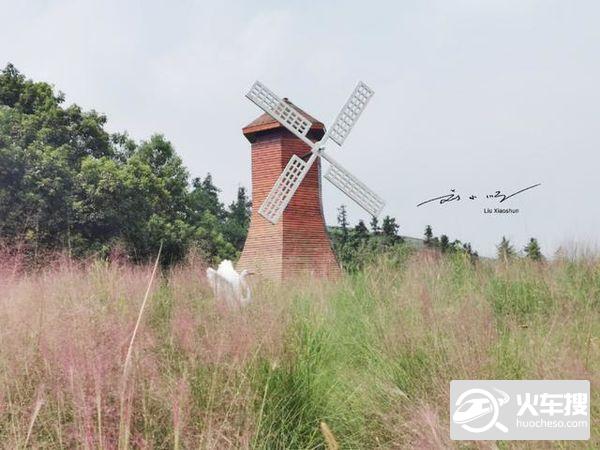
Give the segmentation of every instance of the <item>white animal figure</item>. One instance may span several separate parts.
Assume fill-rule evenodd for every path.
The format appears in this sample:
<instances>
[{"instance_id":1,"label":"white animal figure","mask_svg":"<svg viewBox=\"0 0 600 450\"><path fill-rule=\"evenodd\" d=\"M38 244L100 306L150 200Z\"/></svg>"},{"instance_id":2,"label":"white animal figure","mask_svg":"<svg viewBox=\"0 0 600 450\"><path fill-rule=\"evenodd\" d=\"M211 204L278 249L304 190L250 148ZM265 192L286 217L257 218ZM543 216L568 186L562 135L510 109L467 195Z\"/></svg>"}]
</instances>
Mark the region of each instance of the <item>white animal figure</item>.
<instances>
[{"instance_id":1,"label":"white animal figure","mask_svg":"<svg viewBox=\"0 0 600 450\"><path fill-rule=\"evenodd\" d=\"M229 307L243 306L251 301L251 290L246 278L254 273L245 269L240 274L235 270L230 260L224 260L219 265L217 270L207 267L206 274L214 294L217 299L224 300Z\"/></svg>"}]
</instances>

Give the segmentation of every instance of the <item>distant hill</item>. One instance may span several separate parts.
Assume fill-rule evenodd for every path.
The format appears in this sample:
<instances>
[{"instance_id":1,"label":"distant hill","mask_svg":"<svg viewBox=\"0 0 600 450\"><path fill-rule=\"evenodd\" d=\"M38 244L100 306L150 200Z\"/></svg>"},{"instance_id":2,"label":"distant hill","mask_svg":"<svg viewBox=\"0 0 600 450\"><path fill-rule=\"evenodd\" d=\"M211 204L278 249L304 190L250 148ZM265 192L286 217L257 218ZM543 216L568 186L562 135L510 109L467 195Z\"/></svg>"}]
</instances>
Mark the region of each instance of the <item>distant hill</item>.
<instances>
[{"instance_id":1,"label":"distant hill","mask_svg":"<svg viewBox=\"0 0 600 450\"><path fill-rule=\"evenodd\" d=\"M423 239L407 236L401 236L405 243L410 246L415 248L416 249L420 249L425 248L425 244Z\"/></svg>"}]
</instances>

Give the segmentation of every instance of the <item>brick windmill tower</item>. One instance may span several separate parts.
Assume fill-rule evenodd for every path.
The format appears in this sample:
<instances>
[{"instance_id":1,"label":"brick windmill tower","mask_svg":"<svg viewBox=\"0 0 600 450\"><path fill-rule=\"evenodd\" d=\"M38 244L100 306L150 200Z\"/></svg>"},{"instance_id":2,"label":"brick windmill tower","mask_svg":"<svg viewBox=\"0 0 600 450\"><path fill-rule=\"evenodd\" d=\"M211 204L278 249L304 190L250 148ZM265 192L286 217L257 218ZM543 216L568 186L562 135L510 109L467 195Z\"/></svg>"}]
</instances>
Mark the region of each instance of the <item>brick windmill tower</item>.
<instances>
[{"instance_id":1,"label":"brick windmill tower","mask_svg":"<svg viewBox=\"0 0 600 450\"><path fill-rule=\"evenodd\" d=\"M384 205L383 201L363 184L324 152L325 144L330 137L340 147L373 93L363 82L359 83L328 133L324 125L286 99L280 99L257 81L246 96L266 112L242 129L243 134L251 142L253 212L247 239L241 256L237 265L239 270L246 269L252 270L267 278L279 281L302 274L317 276L335 277L341 272L333 252L327 232L323 213L321 191L321 157L331 165L325 177L372 215L377 216Z\"/></svg>"}]
</instances>

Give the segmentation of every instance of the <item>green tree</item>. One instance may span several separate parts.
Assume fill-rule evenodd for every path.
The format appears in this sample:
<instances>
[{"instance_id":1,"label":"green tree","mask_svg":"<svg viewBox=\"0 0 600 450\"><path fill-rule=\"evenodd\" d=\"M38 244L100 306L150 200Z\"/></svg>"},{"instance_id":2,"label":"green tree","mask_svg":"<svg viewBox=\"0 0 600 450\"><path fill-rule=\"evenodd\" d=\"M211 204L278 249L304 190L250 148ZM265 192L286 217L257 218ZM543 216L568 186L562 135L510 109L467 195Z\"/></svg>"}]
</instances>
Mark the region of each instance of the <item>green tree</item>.
<instances>
[{"instance_id":1,"label":"green tree","mask_svg":"<svg viewBox=\"0 0 600 450\"><path fill-rule=\"evenodd\" d=\"M40 246L52 248L70 247L79 240L76 231L78 227L74 205L77 188L77 175L85 158L91 156L98 158L114 156L108 133L104 131L105 117L94 112L84 112L75 105L63 109L64 96L61 92L55 95L53 87L46 83L29 81L10 64L0 73L0 227L1 237L11 239L25 239L35 250Z\"/></svg>"},{"instance_id":2,"label":"green tree","mask_svg":"<svg viewBox=\"0 0 600 450\"><path fill-rule=\"evenodd\" d=\"M249 222L249 213L250 203L246 195L245 189L238 190L238 196L235 202L226 210L219 198L219 190L213 183L212 175L208 173L205 178L195 178L192 183L192 189L188 197L190 221L196 230L194 244L200 248L207 259L215 263L223 259L234 259L243 247L246 232Z\"/></svg>"},{"instance_id":3,"label":"green tree","mask_svg":"<svg viewBox=\"0 0 600 450\"><path fill-rule=\"evenodd\" d=\"M341 244L343 245L347 242L348 238L348 230L349 222L348 222L346 206L342 204L338 209L337 221L339 226L341 230Z\"/></svg>"},{"instance_id":4,"label":"green tree","mask_svg":"<svg viewBox=\"0 0 600 450\"><path fill-rule=\"evenodd\" d=\"M391 241L394 242L399 238L398 234L399 226L396 222L395 218L389 216L385 216L383 220L382 225L382 234Z\"/></svg>"},{"instance_id":5,"label":"green tree","mask_svg":"<svg viewBox=\"0 0 600 450\"><path fill-rule=\"evenodd\" d=\"M244 187L239 187L237 193L236 201L232 202L228 209L225 222L224 223L224 237L236 248L237 252L242 250L245 242L250 222L251 212L251 202L248 197Z\"/></svg>"},{"instance_id":6,"label":"green tree","mask_svg":"<svg viewBox=\"0 0 600 450\"><path fill-rule=\"evenodd\" d=\"M369 238L369 231L365 224L363 220L361 219L354 228L354 234L355 238L359 241L364 241Z\"/></svg>"},{"instance_id":7,"label":"green tree","mask_svg":"<svg viewBox=\"0 0 600 450\"><path fill-rule=\"evenodd\" d=\"M440 236L439 243L439 247L442 253L444 253L448 251L450 246L449 239L447 235L443 234Z\"/></svg>"},{"instance_id":8,"label":"green tree","mask_svg":"<svg viewBox=\"0 0 600 450\"><path fill-rule=\"evenodd\" d=\"M433 235L432 228L430 225L427 225L425 229L424 235L425 239L424 240L424 244L427 246L431 246L432 242Z\"/></svg>"},{"instance_id":9,"label":"green tree","mask_svg":"<svg viewBox=\"0 0 600 450\"><path fill-rule=\"evenodd\" d=\"M497 246L497 251L498 259L502 260L502 261L506 262L511 259L516 255L515 251L510 242L504 235L501 241Z\"/></svg>"},{"instance_id":10,"label":"green tree","mask_svg":"<svg viewBox=\"0 0 600 450\"><path fill-rule=\"evenodd\" d=\"M0 103L13 108L20 98L26 81L24 76L18 72L18 71L10 62L0 74Z\"/></svg>"},{"instance_id":11,"label":"green tree","mask_svg":"<svg viewBox=\"0 0 600 450\"><path fill-rule=\"evenodd\" d=\"M525 246L524 251L527 257L534 261L539 261L543 260L543 256L537 239L532 237L527 245Z\"/></svg>"},{"instance_id":12,"label":"green tree","mask_svg":"<svg viewBox=\"0 0 600 450\"><path fill-rule=\"evenodd\" d=\"M88 157L82 161L81 168L76 177L73 204L73 246L77 254L83 254L89 251L94 251L105 255L109 253L112 244L119 240L124 229L132 224L126 221L138 219L126 209L126 205L133 200L128 196L133 194L126 183L126 173L122 164L107 157L98 158Z\"/></svg>"},{"instance_id":13,"label":"green tree","mask_svg":"<svg viewBox=\"0 0 600 450\"><path fill-rule=\"evenodd\" d=\"M219 190L208 173L204 179L195 178L190 186L188 173L171 143L164 136L156 135L138 144L125 133L110 134L105 129L107 117L94 111L85 111L75 104L65 106L65 96L47 83L29 80L10 63L0 73L0 239L25 242L32 251L68 248L73 255L97 254L108 255L115 244L125 249L134 261L145 261L156 254L162 242L162 263L175 262L182 258L192 245L200 248L208 260L234 258L243 245L249 222L250 204L244 189L240 188L235 202L225 209L219 198Z\"/></svg>"},{"instance_id":14,"label":"green tree","mask_svg":"<svg viewBox=\"0 0 600 450\"><path fill-rule=\"evenodd\" d=\"M379 234L381 230L379 224L378 218L376 216L372 216L372 218L370 222L371 230L375 236L376 235Z\"/></svg>"},{"instance_id":15,"label":"green tree","mask_svg":"<svg viewBox=\"0 0 600 450\"><path fill-rule=\"evenodd\" d=\"M463 244L459 239L456 239L452 241L449 247L450 252L459 252L463 250L464 249L464 245Z\"/></svg>"},{"instance_id":16,"label":"green tree","mask_svg":"<svg viewBox=\"0 0 600 450\"><path fill-rule=\"evenodd\" d=\"M224 219L226 215L224 207L219 198L220 190L213 184L212 176L209 172L204 179L196 178L192 181L192 190L190 196L190 205L193 214L199 214L200 216L206 211L208 211L218 219Z\"/></svg>"},{"instance_id":17,"label":"green tree","mask_svg":"<svg viewBox=\"0 0 600 450\"><path fill-rule=\"evenodd\" d=\"M160 135L154 135L150 140L141 143L124 165L125 195L123 199L124 236L135 259L144 260L156 254L162 241L163 244L163 263L175 262L183 257L192 239L194 226L189 221L187 205L188 197L188 174L180 159L176 154L170 142Z\"/></svg>"}]
</instances>

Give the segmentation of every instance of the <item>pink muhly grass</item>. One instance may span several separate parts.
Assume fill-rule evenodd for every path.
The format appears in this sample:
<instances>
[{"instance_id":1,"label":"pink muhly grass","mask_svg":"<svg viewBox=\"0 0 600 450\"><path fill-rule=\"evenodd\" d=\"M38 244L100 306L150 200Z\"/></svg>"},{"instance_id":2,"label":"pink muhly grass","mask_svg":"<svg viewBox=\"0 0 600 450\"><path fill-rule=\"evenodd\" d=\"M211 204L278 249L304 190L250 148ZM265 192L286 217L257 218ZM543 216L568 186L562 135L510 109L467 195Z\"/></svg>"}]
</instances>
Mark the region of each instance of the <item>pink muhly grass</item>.
<instances>
[{"instance_id":1,"label":"pink muhly grass","mask_svg":"<svg viewBox=\"0 0 600 450\"><path fill-rule=\"evenodd\" d=\"M299 281L280 288L266 283L256 287L251 304L236 310L224 308L214 299L197 264L184 264L170 270L157 296L153 296L157 268L102 261L75 262L55 256L53 266L25 272L11 262L2 274L0 302L0 438L2 448L47 448L173 448L235 448L268 447L256 429L264 430L266 420L258 410L262 404L273 409L272 397L266 400L262 368L278 360L281 374L300 356L293 337L299 324L311 331L322 326L328 329L326 346L346 345L344 313L362 314L374 331L368 343L379 356L364 367L341 352L332 367L325 360L314 369L326 368L332 382L347 382L347 376L366 389L355 390L352 410L334 396L326 400L341 416L314 418L314 434L320 437L318 423L325 418L343 448L350 438L343 430L365 437L356 448L444 448L453 445L447 438L448 380L460 378L487 379L499 372L499 359L514 350L516 365L525 356L524 376L592 379L592 386L599 385L597 323L598 262L548 261L541 266L512 261L509 266L483 261L472 267L436 254L415 254L401 267L373 265L361 277L345 277L337 283ZM534 282L549 286L548 295L556 299L554 307L524 320L496 314L489 284L498 278L507 283Z\"/></svg>"},{"instance_id":2,"label":"pink muhly grass","mask_svg":"<svg viewBox=\"0 0 600 450\"><path fill-rule=\"evenodd\" d=\"M184 430L187 424L190 405L190 395L189 384L185 378L180 378L175 384L172 396L172 411L173 429L174 437L173 448L176 449L180 448L182 431Z\"/></svg>"},{"instance_id":3,"label":"pink muhly grass","mask_svg":"<svg viewBox=\"0 0 600 450\"><path fill-rule=\"evenodd\" d=\"M434 317L433 308L431 297L428 290L426 286L422 286L420 297L421 303L421 312L424 319L428 322L432 321Z\"/></svg>"},{"instance_id":4,"label":"pink muhly grass","mask_svg":"<svg viewBox=\"0 0 600 450\"><path fill-rule=\"evenodd\" d=\"M424 403L413 410L414 419L411 424L415 438L412 447L422 449L446 449L451 447L448 435L448 424L441 424L438 412L433 406Z\"/></svg>"},{"instance_id":5,"label":"pink muhly grass","mask_svg":"<svg viewBox=\"0 0 600 450\"><path fill-rule=\"evenodd\" d=\"M197 354L198 341L197 338L198 321L196 316L192 310L188 307L183 307L176 304L171 323L171 332L175 342L181 349L185 355L193 356Z\"/></svg>"}]
</instances>

